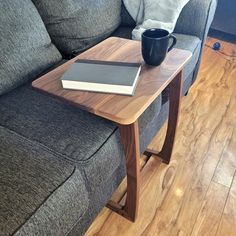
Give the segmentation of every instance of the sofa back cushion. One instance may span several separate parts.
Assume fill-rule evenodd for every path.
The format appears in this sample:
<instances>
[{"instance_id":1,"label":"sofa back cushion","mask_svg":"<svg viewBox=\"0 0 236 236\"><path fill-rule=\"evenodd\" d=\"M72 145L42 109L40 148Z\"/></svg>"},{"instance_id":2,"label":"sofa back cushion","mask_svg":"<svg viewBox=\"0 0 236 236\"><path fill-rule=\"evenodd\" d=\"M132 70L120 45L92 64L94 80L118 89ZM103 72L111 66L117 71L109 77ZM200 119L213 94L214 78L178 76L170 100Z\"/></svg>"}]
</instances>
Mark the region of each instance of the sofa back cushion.
<instances>
[{"instance_id":1,"label":"sofa back cushion","mask_svg":"<svg viewBox=\"0 0 236 236\"><path fill-rule=\"evenodd\" d=\"M1 95L26 82L30 79L34 78L47 68L61 59L60 53L52 43L41 18L36 8L30 0L0 0L0 7L1 11L0 18L0 90L0 95Z\"/></svg>"},{"instance_id":2,"label":"sofa back cushion","mask_svg":"<svg viewBox=\"0 0 236 236\"><path fill-rule=\"evenodd\" d=\"M42 18L53 41L62 53L69 55L73 53L78 53L83 51L101 41L110 35L120 24L121 0L65 0L61 1L55 0L32 0L36 6Z\"/></svg>"}]
</instances>

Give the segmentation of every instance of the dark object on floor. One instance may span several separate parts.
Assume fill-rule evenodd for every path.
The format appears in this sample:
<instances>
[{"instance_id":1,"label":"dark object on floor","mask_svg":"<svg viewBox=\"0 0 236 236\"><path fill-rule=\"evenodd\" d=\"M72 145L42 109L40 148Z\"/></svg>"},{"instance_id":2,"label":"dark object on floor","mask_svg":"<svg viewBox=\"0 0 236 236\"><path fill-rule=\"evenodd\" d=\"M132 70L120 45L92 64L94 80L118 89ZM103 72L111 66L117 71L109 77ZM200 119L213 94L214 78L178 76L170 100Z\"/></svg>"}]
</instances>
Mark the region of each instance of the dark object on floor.
<instances>
[{"instance_id":1,"label":"dark object on floor","mask_svg":"<svg viewBox=\"0 0 236 236\"><path fill-rule=\"evenodd\" d=\"M213 49L217 51L219 51L221 47L221 46L220 42L215 42L213 45Z\"/></svg>"}]
</instances>

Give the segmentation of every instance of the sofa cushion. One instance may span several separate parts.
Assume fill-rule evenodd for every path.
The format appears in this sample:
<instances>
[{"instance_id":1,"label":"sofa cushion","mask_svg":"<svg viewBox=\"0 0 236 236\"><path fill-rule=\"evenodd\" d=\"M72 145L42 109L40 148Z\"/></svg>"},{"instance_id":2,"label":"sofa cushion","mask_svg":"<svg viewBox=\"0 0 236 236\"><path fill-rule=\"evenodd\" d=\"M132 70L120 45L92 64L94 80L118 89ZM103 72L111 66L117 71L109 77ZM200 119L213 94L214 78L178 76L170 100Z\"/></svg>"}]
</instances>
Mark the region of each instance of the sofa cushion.
<instances>
[{"instance_id":1,"label":"sofa cushion","mask_svg":"<svg viewBox=\"0 0 236 236\"><path fill-rule=\"evenodd\" d=\"M24 86L0 97L0 125L12 130L42 145L56 155L61 156L77 164L83 171L87 177L87 181L94 187L99 185L99 182L105 181L121 163L122 159L124 155L119 135L117 131L117 126L111 122L60 101L56 99L32 89L31 86Z\"/></svg>"},{"instance_id":2,"label":"sofa cushion","mask_svg":"<svg viewBox=\"0 0 236 236\"><path fill-rule=\"evenodd\" d=\"M0 127L0 221L0 235L22 235L66 235L87 210L89 204L88 195L83 178L78 169L71 163L55 155L40 145L25 138L7 129Z\"/></svg>"},{"instance_id":3,"label":"sofa cushion","mask_svg":"<svg viewBox=\"0 0 236 236\"><path fill-rule=\"evenodd\" d=\"M117 127L112 123L68 104L32 89L30 85L27 85L19 88L1 97L0 98L0 125L4 126L30 139L41 143L54 151L66 156L71 160L76 162L85 161L93 155L112 134Z\"/></svg>"},{"instance_id":4,"label":"sofa cushion","mask_svg":"<svg viewBox=\"0 0 236 236\"><path fill-rule=\"evenodd\" d=\"M35 77L44 70L60 60L61 56L59 52L52 43L44 25L36 8L30 0L2 0L0 3L1 14L0 15L0 30L1 34L0 45L0 95L18 86Z\"/></svg>"},{"instance_id":5,"label":"sofa cushion","mask_svg":"<svg viewBox=\"0 0 236 236\"><path fill-rule=\"evenodd\" d=\"M79 53L101 41L107 37L117 28L120 23L121 0L101 0L97 1L91 0L66 0L62 1L54 0L33 0L44 22L53 41L60 50L65 54Z\"/></svg>"}]
</instances>

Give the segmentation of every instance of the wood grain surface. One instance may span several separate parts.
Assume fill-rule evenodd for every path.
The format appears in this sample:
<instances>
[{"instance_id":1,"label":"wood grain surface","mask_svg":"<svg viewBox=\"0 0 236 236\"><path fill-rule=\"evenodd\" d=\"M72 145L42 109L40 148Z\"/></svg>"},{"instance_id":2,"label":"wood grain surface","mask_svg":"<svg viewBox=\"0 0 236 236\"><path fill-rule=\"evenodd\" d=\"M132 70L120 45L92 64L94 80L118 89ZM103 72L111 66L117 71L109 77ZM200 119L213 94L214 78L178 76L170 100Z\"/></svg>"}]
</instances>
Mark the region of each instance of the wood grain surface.
<instances>
[{"instance_id":1,"label":"wood grain surface","mask_svg":"<svg viewBox=\"0 0 236 236\"><path fill-rule=\"evenodd\" d=\"M89 50L45 75L33 82L32 86L41 91L64 100L83 109L118 123L121 124L130 124L135 122L138 118L173 79L183 68L191 58L191 52L174 48L167 56L167 57L160 67L153 67L145 65L142 59L140 42L123 39L119 38L111 37ZM130 62L135 62L142 63L142 69L137 87L134 96L127 96L107 94L69 90L63 89L61 81L59 80L62 75L76 59L88 59L109 61Z\"/></svg>"},{"instance_id":2,"label":"wood grain surface","mask_svg":"<svg viewBox=\"0 0 236 236\"><path fill-rule=\"evenodd\" d=\"M105 207L87 231L86 236L125 236L154 236L199 235L236 236L236 169L234 165L236 158L235 141L236 129L236 46L222 41L222 54L214 51L208 47L205 48L200 71L197 81L191 89L187 97L183 97L181 108L179 123L176 140L171 161L169 166L162 164L148 178L148 182L141 196L141 202L145 202L145 205L141 206L138 220L134 223L128 222ZM155 138L149 149L161 148L165 136L166 124ZM123 182L118 192L114 194L114 198L118 199L124 195L125 182ZM217 40L208 38L207 44L211 45ZM169 180L169 172L174 179Z\"/></svg>"}]
</instances>

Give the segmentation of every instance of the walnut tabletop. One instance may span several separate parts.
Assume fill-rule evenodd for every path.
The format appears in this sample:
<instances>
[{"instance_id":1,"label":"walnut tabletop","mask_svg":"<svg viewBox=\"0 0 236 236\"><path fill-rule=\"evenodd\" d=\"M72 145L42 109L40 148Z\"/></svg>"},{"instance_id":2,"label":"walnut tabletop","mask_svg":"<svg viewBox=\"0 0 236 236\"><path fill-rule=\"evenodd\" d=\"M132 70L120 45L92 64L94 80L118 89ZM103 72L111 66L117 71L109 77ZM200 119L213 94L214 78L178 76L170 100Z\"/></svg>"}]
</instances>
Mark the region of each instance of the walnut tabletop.
<instances>
[{"instance_id":1,"label":"walnut tabletop","mask_svg":"<svg viewBox=\"0 0 236 236\"><path fill-rule=\"evenodd\" d=\"M141 51L141 43L137 41L111 37L55 69L36 80L31 84L34 88L46 93L64 100L69 103L95 114L120 124L127 125L135 122L140 116L176 76L180 72L181 72L192 56L191 52L179 49L174 49L169 52L164 62L158 67L147 66L143 61ZM142 67L138 84L134 96L130 96L80 91L63 89L60 78L67 69L78 59L100 60L107 61L127 62L142 63Z\"/></svg>"}]
</instances>

